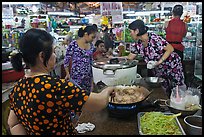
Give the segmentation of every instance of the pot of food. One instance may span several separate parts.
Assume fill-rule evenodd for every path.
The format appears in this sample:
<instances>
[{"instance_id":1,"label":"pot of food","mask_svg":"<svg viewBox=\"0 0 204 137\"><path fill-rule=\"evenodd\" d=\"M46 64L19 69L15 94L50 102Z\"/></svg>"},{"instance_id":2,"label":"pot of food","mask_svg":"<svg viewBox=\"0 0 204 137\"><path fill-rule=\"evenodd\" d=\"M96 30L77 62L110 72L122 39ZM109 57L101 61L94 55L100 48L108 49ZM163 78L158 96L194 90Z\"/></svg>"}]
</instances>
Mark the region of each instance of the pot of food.
<instances>
[{"instance_id":1,"label":"pot of food","mask_svg":"<svg viewBox=\"0 0 204 137\"><path fill-rule=\"evenodd\" d=\"M114 90L115 94L115 96L114 98L110 97L109 99L109 103L108 107L109 115L111 116L123 118L126 118L131 115L136 113L137 112L144 101L147 100L147 99L152 92L151 92L144 87L140 86L134 86L136 85L130 86L126 86L118 85L120 86L116 86Z\"/></svg>"},{"instance_id":2,"label":"pot of food","mask_svg":"<svg viewBox=\"0 0 204 137\"><path fill-rule=\"evenodd\" d=\"M161 106L167 106L169 108L170 112L174 113L176 114L181 112L181 116L183 117L191 115L194 115L200 108L201 110L201 105L196 105L192 104L185 107L185 110L183 110L177 109L171 106L170 105L170 99L165 100L163 99L159 99L157 100L153 103L159 104Z\"/></svg>"},{"instance_id":3,"label":"pot of food","mask_svg":"<svg viewBox=\"0 0 204 137\"><path fill-rule=\"evenodd\" d=\"M103 61L98 62L94 62L92 67L93 75L93 79L94 83L98 83L100 81L104 82L105 84L109 86L122 85L122 84L126 85L130 85L135 82L135 78L137 73L137 65L138 61L135 60L131 61L132 60L119 59L119 61L113 60L112 60L110 64L110 61L111 60L102 62Z\"/></svg>"}]
</instances>

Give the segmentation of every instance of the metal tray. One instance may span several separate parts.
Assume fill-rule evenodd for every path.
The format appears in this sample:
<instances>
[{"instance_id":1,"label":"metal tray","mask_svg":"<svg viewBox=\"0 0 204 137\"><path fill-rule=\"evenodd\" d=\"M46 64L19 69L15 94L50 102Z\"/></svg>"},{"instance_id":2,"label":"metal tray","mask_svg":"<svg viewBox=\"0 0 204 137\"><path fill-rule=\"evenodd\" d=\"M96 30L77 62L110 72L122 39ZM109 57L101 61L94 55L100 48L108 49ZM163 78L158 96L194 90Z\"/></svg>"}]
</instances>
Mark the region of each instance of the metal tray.
<instances>
[{"instance_id":1,"label":"metal tray","mask_svg":"<svg viewBox=\"0 0 204 137\"><path fill-rule=\"evenodd\" d=\"M138 124L139 134L142 135L146 135L144 134L143 134L141 129L140 122L140 118L147 112L139 112L137 115ZM182 133L182 135L186 135L186 134L183 129L177 117L175 118L176 120L176 122L179 128ZM165 112L163 113L162 111L163 114L168 115L173 115L173 113Z\"/></svg>"}]
</instances>

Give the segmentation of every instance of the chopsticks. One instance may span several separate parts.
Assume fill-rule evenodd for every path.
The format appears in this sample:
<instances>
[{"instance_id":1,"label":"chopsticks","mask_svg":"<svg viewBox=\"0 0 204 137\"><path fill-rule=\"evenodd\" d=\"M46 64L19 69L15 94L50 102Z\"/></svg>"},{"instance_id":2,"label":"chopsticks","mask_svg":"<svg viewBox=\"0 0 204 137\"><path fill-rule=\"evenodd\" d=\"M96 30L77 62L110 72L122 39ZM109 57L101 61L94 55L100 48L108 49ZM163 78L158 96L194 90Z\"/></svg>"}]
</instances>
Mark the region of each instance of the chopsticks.
<instances>
[{"instance_id":1,"label":"chopsticks","mask_svg":"<svg viewBox=\"0 0 204 137\"><path fill-rule=\"evenodd\" d=\"M113 91L110 96L111 96L111 102L114 102L115 101L114 96L115 98L115 92Z\"/></svg>"}]
</instances>

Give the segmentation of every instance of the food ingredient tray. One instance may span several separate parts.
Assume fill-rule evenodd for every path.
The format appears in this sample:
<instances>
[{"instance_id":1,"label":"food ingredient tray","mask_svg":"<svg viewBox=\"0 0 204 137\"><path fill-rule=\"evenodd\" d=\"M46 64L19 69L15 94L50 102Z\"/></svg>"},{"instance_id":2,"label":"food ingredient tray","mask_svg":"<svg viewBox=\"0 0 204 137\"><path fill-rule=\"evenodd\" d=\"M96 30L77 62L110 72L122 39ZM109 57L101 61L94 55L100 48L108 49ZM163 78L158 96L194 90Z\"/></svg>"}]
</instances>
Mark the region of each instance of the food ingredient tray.
<instances>
[{"instance_id":1,"label":"food ingredient tray","mask_svg":"<svg viewBox=\"0 0 204 137\"><path fill-rule=\"evenodd\" d=\"M145 134L142 132L141 121L141 117L147 112L140 112L137 114L138 124L139 134L142 135L148 135L150 134ZM182 135L186 135L177 117L175 119L176 126L178 126L179 130L180 131ZM164 113L162 112L158 112L161 113L162 113L165 115L173 115L173 113L169 113L165 112ZM158 129L154 131L158 132L157 133L155 133L159 135L158 133L159 133ZM162 125L162 122L158 123L160 124L161 123ZM169 126L168 130L170 128ZM163 134L159 134L161 135L163 135ZM152 135L151 133L150 135Z\"/></svg>"}]
</instances>

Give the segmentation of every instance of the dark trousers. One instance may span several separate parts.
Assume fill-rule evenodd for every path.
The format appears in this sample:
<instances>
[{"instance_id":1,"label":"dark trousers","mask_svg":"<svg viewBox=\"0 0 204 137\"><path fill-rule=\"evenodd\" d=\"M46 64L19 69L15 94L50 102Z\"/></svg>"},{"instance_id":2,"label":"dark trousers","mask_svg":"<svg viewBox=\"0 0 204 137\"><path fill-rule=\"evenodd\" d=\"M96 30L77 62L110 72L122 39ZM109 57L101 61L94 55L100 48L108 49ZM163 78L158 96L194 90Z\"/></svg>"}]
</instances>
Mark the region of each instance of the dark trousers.
<instances>
[{"instance_id":1,"label":"dark trousers","mask_svg":"<svg viewBox=\"0 0 204 137\"><path fill-rule=\"evenodd\" d=\"M182 64L183 64L183 51L182 51L175 49L174 48L174 52L175 52L180 56Z\"/></svg>"}]
</instances>

